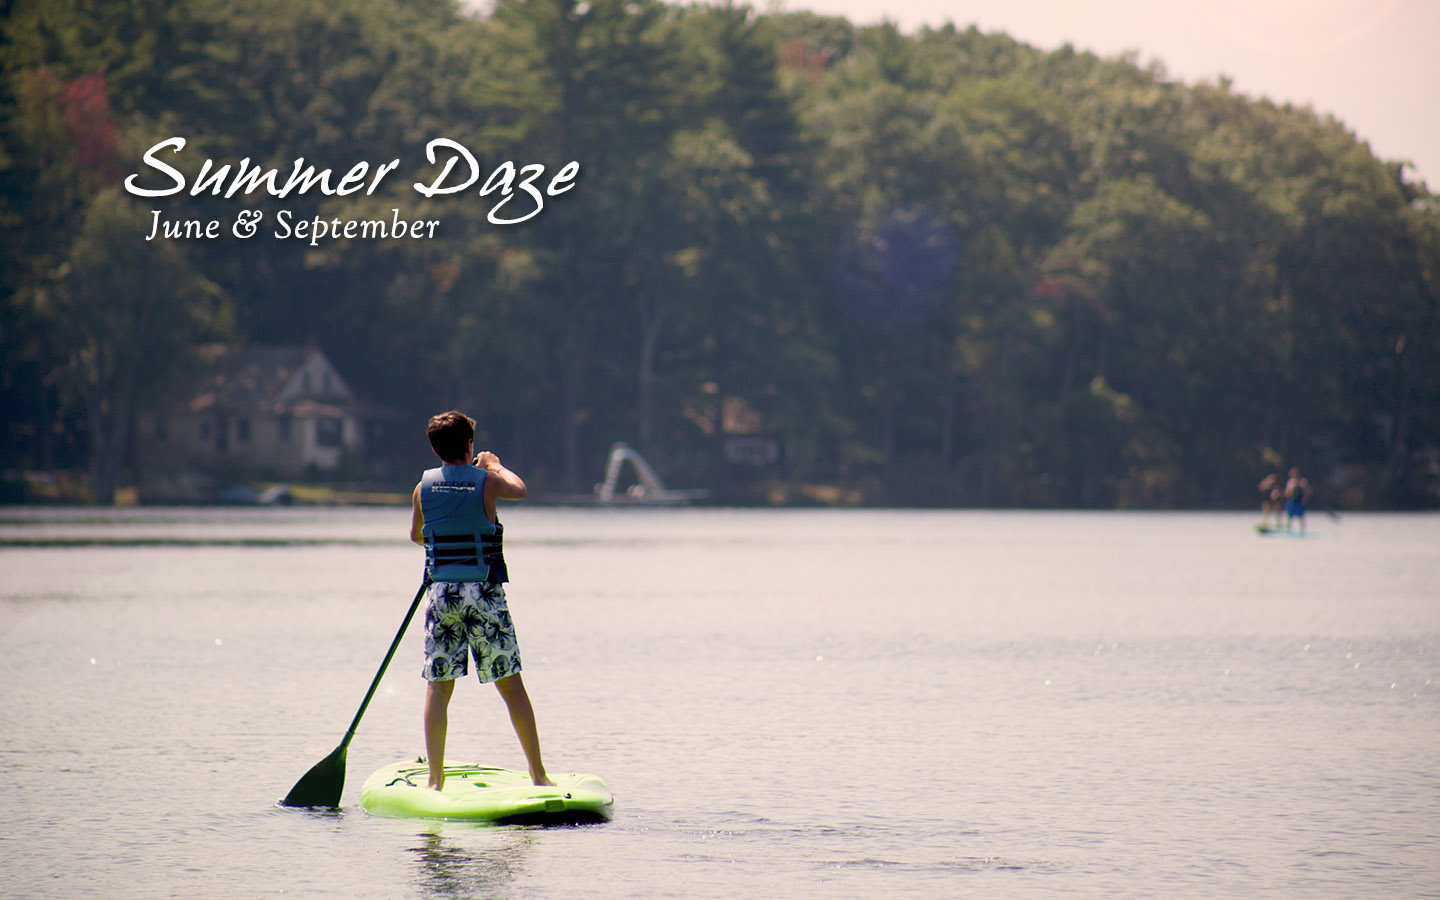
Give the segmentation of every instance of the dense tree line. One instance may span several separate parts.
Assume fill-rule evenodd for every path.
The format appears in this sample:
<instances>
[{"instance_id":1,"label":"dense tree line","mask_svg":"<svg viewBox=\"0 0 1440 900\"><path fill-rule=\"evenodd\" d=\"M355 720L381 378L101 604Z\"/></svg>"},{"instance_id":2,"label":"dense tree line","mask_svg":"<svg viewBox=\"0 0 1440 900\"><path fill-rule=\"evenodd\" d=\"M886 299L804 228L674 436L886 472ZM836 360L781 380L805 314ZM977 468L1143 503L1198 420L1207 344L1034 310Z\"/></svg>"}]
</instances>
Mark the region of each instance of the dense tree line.
<instances>
[{"instance_id":1,"label":"dense tree line","mask_svg":"<svg viewBox=\"0 0 1440 900\"><path fill-rule=\"evenodd\" d=\"M1334 505L1433 506L1440 474L1440 205L1402 164L1378 159L1340 121L1236 93L1228 83L1179 84L1157 64L1029 47L1005 36L949 26L912 33L805 13L759 14L745 6L671 6L652 0L498 0L484 17L465 15L448 0L130 0L4 0L0 51L0 387L3 470L85 468L102 503L131 475L134 413L187 366L186 348L208 341L319 344L369 402L398 412L401 439L373 445L372 480L406 476L427 457L413 439L428 412L457 405L481 419L484 440L554 490L585 490L614 440L634 444L675 482L733 501L845 497L871 503L1120 507L1223 506L1249 502L1259 477L1279 464L1304 466ZM150 145L176 134L189 142L174 164L193 178L204 158L288 168L298 156L343 171L354 161L402 159L402 168L373 195L249 197L248 206L311 216L441 218L433 241L145 241L152 209L187 218L233 218L237 202L220 197L134 198L120 187ZM423 147L436 136L463 143L484 165L581 162L576 187L523 225L495 226L478 191L424 199L410 185L430 178ZM726 462L720 436L739 423L779 439L783 459L758 469Z\"/></svg>"}]
</instances>

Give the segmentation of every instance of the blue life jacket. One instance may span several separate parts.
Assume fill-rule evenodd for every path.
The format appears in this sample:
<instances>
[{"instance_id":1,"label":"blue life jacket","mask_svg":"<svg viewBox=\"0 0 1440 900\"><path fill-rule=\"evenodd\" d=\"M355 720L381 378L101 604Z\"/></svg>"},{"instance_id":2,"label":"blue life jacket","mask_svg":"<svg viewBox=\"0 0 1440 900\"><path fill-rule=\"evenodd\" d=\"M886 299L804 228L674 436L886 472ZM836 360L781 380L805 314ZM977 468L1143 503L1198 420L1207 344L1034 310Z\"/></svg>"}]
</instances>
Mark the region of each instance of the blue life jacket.
<instances>
[{"instance_id":1,"label":"blue life jacket","mask_svg":"<svg viewBox=\"0 0 1440 900\"><path fill-rule=\"evenodd\" d=\"M422 536L426 553L426 570L432 580L444 582L466 582L481 581L501 584L509 580L502 552L503 527L486 516L484 501L484 485L488 474L483 468L467 465L446 465L425 471L421 481L420 501L423 518Z\"/></svg>"}]
</instances>

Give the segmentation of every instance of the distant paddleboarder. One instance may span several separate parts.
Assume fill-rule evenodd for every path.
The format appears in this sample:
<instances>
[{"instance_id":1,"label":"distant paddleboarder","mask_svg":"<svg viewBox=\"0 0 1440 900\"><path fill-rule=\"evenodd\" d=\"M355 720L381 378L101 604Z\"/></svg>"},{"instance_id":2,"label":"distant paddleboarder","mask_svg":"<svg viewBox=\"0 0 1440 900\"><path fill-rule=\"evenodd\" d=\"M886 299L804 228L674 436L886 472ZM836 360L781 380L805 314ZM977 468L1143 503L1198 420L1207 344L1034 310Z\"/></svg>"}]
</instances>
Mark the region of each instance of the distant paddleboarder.
<instances>
[{"instance_id":1,"label":"distant paddleboarder","mask_svg":"<svg viewBox=\"0 0 1440 900\"><path fill-rule=\"evenodd\" d=\"M1259 483L1258 488L1261 499L1261 515L1260 525L1262 529L1269 528L1272 515L1275 523L1274 527L1279 528L1282 506L1281 501L1282 491L1278 474L1272 472Z\"/></svg>"},{"instance_id":2,"label":"distant paddleboarder","mask_svg":"<svg viewBox=\"0 0 1440 900\"><path fill-rule=\"evenodd\" d=\"M1292 467L1289 471L1289 476L1285 486L1285 492L1286 504L1285 509L1287 518L1286 525L1287 532L1293 530L1294 523L1298 518L1301 534L1305 534L1305 515L1306 507L1311 491L1309 481L1302 477L1298 468Z\"/></svg>"},{"instance_id":3,"label":"distant paddleboarder","mask_svg":"<svg viewBox=\"0 0 1440 900\"><path fill-rule=\"evenodd\" d=\"M472 654L480 682L494 683L505 702L527 760L530 778L537 785L553 785L545 770L532 706L522 680L518 645L503 586L508 579L501 543L503 530L496 513L497 499L520 500L528 493L522 479L502 465L494 452L474 452L474 420L456 410L432 416L427 427L428 439L443 465L426 471L413 492L411 540L425 548L427 573L433 583L427 588L424 676L428 683L423 716L429 773L428 787L439 791L445 785L444 763L449 704L456 678L466 676Z\"/></svg>"}]
</instances>

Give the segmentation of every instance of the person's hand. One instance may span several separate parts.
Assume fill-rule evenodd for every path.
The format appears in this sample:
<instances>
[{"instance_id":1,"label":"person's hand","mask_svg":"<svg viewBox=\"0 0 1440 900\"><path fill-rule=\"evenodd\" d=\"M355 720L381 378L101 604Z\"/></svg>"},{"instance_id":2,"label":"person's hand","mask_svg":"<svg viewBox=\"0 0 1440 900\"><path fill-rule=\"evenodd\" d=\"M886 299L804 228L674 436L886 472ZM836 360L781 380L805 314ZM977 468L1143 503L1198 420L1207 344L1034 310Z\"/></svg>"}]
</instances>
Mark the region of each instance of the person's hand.
<instances>
[{"instance_id":1,"label":"person's hand","mask_svg":"<svg viewBox=\"0 0 1440 900\"><path fill-rule=\"evenodd\" d=\"M475 464L480 467L492 471L501 467L500 462L497 455L490 451L486 450L477 454Z\"/></svg>"}]
</instances>

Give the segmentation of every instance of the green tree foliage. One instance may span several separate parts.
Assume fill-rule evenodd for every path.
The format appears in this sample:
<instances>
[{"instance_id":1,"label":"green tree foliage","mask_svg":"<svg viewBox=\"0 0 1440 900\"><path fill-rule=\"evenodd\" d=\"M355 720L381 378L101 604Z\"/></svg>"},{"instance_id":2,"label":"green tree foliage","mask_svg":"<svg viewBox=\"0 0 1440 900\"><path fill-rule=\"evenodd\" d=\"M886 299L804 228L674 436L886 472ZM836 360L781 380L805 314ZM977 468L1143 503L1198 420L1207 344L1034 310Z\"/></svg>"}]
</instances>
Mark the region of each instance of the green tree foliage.
<instances>
[{"instance_id":1,"label":"green tree foliage","mask_svg":"<svg viewBox=\"0 0 1440 900\"><path fill-rule=\"evenodd\" d=\"M48 290L40 295L36 314L50 342L50 357L61 364L54 374L82 403L88 441L91 488L97 502L112 502L122 474L137 405L154 397L170 378L184 374L186 357L197 342L227 336L227 311L218 288L196 274L174 245L144 246L149 217L115 189L104 189L89 203L77 237Z\"/></svg>"},{"instance_id":2,"label":"green tree foliage","mask_svg":"<svg viewBox=\"0 0 1440 900\"><path fill-rule=\"evenodd\" d=\"M1228 83L1179 84L1157 63L1029 47L1006 36L950 26L911 33L807 13L763 13L729 2L678 7L655 0L498 0L480 16L447 1L19 0L4 5L0 83L0 397L5 402L4 469L66 466L80 447L101 500L125 477L130 419L199 339L320 344L364 397L414 426L436 407L463 406L481 419L483 442L522 457L534 484L582 491L614 440L635 444L675 480L742 503L763 498L764 481L827 485L885 503L1151 507L1247 504L1260 477L1279 463L1306 468L1326 505L1436 505L1440 492L1440 201L1401 164L1380 160L1340 122L1236 93ZM296 158L342 172L358 160L403 162L375 195L249 197L248 206L298 217L441 219L433 241L143 241L151 210L188 218L234 218L235 201L203 195L137 201L118 189L147 147L175 134L190 142L174 163L192 178L205 158L288 170ZM435 178L424 144L442 136L468 147L486 174L501 163L581 164L576 186L524 225L494 226L478 188L425 200L410 185ZM776 437L787 448L783 465L750 471L725 461L723 439L735 427ZM372 445L374 478L393 479L426 459L420 442Z\"/></svg>"}]
</instances>

